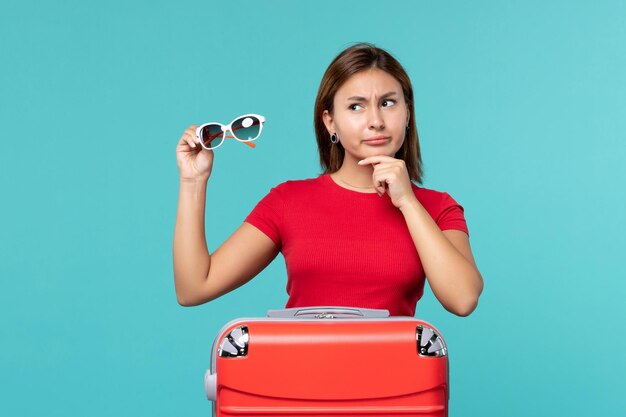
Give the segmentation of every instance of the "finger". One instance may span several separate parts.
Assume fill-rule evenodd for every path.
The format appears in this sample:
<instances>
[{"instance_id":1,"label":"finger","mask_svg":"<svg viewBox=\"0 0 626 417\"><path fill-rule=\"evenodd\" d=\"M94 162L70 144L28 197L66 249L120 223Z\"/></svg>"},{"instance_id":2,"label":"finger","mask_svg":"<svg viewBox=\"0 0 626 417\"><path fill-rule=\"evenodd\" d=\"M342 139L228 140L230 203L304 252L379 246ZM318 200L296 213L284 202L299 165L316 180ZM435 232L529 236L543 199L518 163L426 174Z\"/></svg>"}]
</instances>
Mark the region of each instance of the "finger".
<instances>
[{"instance_id":1,"label":"finger","mask_svg":"<svg viewBox=\"0 0 626 417\"><path fill-rule=\"evenodd\" d=\"M374 166L373 171L373 175L384 175L387 180L387 184L390 184L390 181L402 181L406 177L408 180L408 173L402 161L397 160L393 163L381 163Z\"/></svg>"},{"instance_id":2,"label":"finger","mask_svg":"<svg viewBox=\"0 0 626 417\"><path fill-rule=\"evenodd\" d=\"M368 157L362 160L358 161L358 165L367 165L369 164L374 165L379 164L385 162L391 162L396 160L397 159L384 155L376 155L378 156L374 156Z\"/></svg>"},{"instance_id":3,"label":"finger","mask_svg":"<svg viewBox=\"0 0 626 417\"><path fill-rule=\"evenodd\" d=\"M185 136L186 140L189 145L190 146L195 149L197 146L197 139L195 133L193 134L185 134Z\"/></svg>"},{"instance_id":4,"label":"finger","mask_svg":"<svg viewBox=\"0 0 626 417\"><path fill-rule=\"evenodd\" d=\"M195 149L197 145L191 135L186 132L182 135L180 142L179 140L179 146L185 144L190 148L188 149Z\"/></svg>"},{"instance_id":5,"label":"finger","mask_svg":"<svg viewBox=\"0 0 626 417\"><path fill-rule=\"evenodd\" d=\"M198 126L191 124L184 132L184 134L189 134L192 138L196 138L197 136L197 130Z\"/></svg>"},{"instance_id":6,"label":"finger","mask_svg":"<svg viewBox=\"0 0 626 417\"><path fill-rule=\"evenodd\" d=\"M385 194L386 190L386 184L384 181L381 181L377 182L375 187L378 194L378 195L382 197Z\"/></svg>"},{"instance_id":7,"label":"finger","mask_svg":"<svg viewBox=\"0 0 626 417\"><path fill-rule=\"evenodd\" d=\"M197 135L197 129L191 127L187 129L186 128L185 133L187 133L193 137L196 137Z\"/></svg>"},{"instance_id":8,"label":"finger","mask_svg":"<svg viewBox=\"0 0 626 417\"><path fill-rule=\"evenodd\" d=\"M387 179L391 177L398 177L401 172L396 166L385 164L378 164L374 166L374 175L378 175L383 177Z\"/></svg>"},{"instance_id":9,"label":"finger","mask_svg":"<svg viewBox=\"0 0 626 417\"><path fill-rule=\"evenodd\" d=\"M187 144L186 136L184 133L180 138L178 144L177 142L177 147L183 146Z\"/></svg>"},{"instance_id":10,"label":"finger","mask_svg":"<svg viewBox=\"0 0 626 417\"><path fill-rule=\"evenodd\" d=\"M380 175L381 174L373 174L372 178L372 182L376 191L377 192L379 196L381 196L385 193L386 189L386 181L385 177Z\"/></svg>"}]
</instances>

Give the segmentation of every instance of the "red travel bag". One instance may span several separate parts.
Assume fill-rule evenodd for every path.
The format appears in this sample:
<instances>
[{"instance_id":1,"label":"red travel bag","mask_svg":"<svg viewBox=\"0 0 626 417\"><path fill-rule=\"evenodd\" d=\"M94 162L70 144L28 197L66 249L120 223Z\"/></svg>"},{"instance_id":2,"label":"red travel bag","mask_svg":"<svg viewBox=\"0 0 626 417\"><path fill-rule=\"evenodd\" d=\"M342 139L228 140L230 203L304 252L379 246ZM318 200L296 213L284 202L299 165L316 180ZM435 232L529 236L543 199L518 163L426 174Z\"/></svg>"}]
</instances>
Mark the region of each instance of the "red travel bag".
<instances>
[{"instance_id":1,"label":"red travel bag","mask_svg":"<svg viewBox=\"0 0 626 417\"><path fill-rule=\"evenodd\" d=\"M269 311L266 318L237 319L225 325L218 334L212 347L211 366L205 376L205 387L208 398L213 401L214 416L398 416L441 417L448 416L448 362L447 349L443 338L431 324L412 317L389 317L388 311L340 307L309 307Z\"/></svg>"}]
</instances>

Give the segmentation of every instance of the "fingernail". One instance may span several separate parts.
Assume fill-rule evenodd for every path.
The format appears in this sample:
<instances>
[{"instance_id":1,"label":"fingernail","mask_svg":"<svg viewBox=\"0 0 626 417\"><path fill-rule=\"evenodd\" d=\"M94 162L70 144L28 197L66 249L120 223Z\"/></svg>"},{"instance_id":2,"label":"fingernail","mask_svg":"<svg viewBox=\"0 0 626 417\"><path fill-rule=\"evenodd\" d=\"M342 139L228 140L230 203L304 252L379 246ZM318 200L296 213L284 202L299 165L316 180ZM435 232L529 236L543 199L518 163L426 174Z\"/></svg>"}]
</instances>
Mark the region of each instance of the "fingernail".
<instances>
[{"instance_id":1,"label":"fingernail","mask_svg":"<svg viewBox=\"0 0 626 417\"><path fill-rule=\"evenodd\" d=\"M362 160L360 160L360 162L359 160L357 164L361 165L360 164L364 161Z\"/></svg>"}]
</instances>

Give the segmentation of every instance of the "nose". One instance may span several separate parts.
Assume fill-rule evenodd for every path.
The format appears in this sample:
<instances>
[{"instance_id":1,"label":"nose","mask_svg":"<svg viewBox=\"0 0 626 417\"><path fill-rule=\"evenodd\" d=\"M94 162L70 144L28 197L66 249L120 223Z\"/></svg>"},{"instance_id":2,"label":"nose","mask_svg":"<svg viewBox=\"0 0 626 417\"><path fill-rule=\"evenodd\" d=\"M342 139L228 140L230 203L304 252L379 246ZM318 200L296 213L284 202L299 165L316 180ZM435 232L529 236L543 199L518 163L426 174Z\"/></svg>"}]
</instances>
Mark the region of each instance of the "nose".
<instances>
[{"instance_id":1,"label":"nose","mask_svg":"<svg viewBox=\"0 0 626 417\"><path fill-rule=\"evenodd\" d=\"M383 129L385 127L384 123L383 116L378 106L370 106L368 114L368 123L370 129L379 130Z\"/></svg>"}]
</instances>

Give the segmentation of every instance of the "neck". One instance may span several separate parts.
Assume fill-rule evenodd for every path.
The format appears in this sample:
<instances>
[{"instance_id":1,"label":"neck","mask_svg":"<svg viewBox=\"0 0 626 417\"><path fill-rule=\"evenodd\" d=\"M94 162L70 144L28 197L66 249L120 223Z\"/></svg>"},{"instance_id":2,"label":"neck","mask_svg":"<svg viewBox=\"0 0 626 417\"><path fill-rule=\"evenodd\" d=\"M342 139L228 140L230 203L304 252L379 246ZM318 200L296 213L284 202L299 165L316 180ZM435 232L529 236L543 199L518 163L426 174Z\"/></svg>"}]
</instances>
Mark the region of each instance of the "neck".
<instances>
[{"instance_id":1,"label":"neck","mask_svg":"<svg viewBox=\"0 0 626 417\"><path fill-rule=\"evenodd\" d=\"M373 167L370 165L361 166L357 164L357 161L352 161L351 159L345 158L339 170L332 174L333 178L346 185L356 188L366 190L373 190L374 186L372 180Z\"/></svg>"}]
</instances>

